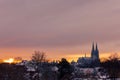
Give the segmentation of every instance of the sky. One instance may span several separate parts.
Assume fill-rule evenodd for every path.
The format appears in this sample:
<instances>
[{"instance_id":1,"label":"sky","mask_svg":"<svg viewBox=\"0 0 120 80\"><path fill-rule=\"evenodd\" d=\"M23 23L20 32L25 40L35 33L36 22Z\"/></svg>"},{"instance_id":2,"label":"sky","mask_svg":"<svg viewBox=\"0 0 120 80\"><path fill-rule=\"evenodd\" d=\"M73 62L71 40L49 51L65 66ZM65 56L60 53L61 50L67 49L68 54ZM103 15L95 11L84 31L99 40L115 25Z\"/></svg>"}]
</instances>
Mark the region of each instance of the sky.
<instances>
[{"instance_id":1,"label":"sky","mask_svg":"<svg viewBox=\"0 0 120 80\"><path fill-rule=\"evenodd\" d=\"M97 43L99 48L101 58L109 55L113 53L118 53L119 55L120 49L120 36L119 38L120 30L120 0L0 0L0 59L8 58L13 57L21 57L24 59L30 59L35 50L37 51L41 51L45 52L48 58L51 59L58 59L62 57L70 58L74 59L75 57L79 57L84 56L85 52L89 57L91 51L91 47L93 42Z\"/></svg>"}]
</instances>

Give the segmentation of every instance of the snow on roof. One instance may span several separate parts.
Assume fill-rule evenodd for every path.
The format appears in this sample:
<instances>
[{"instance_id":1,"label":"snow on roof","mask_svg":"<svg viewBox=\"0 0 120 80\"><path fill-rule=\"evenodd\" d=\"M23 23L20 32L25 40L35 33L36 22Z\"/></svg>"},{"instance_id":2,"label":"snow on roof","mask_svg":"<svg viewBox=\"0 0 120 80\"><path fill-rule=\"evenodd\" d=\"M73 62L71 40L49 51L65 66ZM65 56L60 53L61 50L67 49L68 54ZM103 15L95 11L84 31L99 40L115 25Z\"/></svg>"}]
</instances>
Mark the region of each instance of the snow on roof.
<instances>
[{"instance_id":1,"label":"snow on roof","mask_svg":"<svg viewBox=\"0 0 120 80\"><path fill-rule=\"evenodd\" d=\"M28 71L34 71L32 72L36 71L34 68L29 67L27 70Z\"/></svg>"}]
</instances>

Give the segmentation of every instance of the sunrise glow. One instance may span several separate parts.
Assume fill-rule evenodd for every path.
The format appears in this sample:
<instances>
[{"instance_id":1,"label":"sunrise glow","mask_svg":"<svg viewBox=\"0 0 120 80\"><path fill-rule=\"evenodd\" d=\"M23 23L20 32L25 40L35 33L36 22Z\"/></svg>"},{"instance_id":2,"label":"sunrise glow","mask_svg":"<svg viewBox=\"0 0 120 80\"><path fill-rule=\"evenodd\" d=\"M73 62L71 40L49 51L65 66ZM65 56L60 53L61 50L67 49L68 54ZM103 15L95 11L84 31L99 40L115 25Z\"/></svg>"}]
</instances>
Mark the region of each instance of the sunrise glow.
<instances>
[{"instance_id":1,"label":"sunrise glow","mask_svg":"<svg viewBox=\"0 0 120 80\"><path fill-rule=\"evenodd\" d=\"M14 59L12 58L10 58L6 60L3 60L4 63L14 63Z\"/></svg>"}]
</instances>

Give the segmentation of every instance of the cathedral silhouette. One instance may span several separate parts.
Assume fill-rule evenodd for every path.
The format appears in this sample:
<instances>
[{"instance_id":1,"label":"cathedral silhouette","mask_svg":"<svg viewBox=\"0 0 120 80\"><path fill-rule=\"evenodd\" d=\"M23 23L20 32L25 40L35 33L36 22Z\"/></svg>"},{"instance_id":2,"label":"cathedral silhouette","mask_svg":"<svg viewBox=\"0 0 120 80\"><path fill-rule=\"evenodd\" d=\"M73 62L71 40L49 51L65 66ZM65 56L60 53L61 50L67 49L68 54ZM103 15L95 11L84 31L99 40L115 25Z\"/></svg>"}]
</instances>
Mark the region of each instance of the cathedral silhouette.
<instances>
[{"instance_id":1,"label":"cathedral silhouette","mask_svg":"<svg viewBox=\"0 0 120 80\"><path fill-rule=\"evenodd\" d=\"M85 53L85 57L79 57L79 59L77 61L78 64L83 67L94 67L99 66L100 62L99 55L99 50L96 42L96 48L93 42L92 46L91 55L91 57L86 57L86 55Z\"/></svg>"},{"instance_id":2,"label":"cathedral silhouette","mask_svg":"<svg viewBox=\"0 0 120 80\"><path fill-rule=\"evenodd\" d=\"M97 46L97 42L96 44L96 48L94 48L94 44L93 42L91 54L91 58L94 60L99 60L99 51Z\"/></svg>"}]
</instances>

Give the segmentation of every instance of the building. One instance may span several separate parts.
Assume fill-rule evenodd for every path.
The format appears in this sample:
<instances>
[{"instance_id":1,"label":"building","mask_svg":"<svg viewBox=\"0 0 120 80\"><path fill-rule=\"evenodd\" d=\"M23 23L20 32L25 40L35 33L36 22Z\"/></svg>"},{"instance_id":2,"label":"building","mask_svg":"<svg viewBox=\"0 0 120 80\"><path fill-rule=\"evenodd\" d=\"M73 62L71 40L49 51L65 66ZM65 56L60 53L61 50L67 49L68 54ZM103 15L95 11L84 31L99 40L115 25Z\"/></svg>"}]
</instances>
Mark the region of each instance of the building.
<instances>
[{"instance_id":1,"label":"building","mask_svg":"<svg viewBox=\"0 0 120 80\"><path fill-rule=\"evenodd\" d=\"M93 42L91 54L91 59L94 60L99 60L99 51L96 43L96 48L94 48L94 44Z\"/></svg>"},{"instance_id":2,"label":"building","mask_svg":"<svg viewBox=\"0 0 120 80\"><path fill-rule=\"evenodd\" d=\"M85 53L85 57L80 57L77 61L78 65L81 67L90 67L99 66L100 61L99 56L99 52L97 44L96 43L96 47L95 48L94 43L92 44L91 57L86 57L86 55ZM94 65L93 66L93 64L94 64Z\"/></svg>"}]
</instances>

